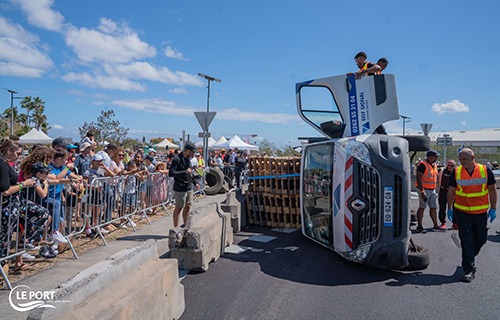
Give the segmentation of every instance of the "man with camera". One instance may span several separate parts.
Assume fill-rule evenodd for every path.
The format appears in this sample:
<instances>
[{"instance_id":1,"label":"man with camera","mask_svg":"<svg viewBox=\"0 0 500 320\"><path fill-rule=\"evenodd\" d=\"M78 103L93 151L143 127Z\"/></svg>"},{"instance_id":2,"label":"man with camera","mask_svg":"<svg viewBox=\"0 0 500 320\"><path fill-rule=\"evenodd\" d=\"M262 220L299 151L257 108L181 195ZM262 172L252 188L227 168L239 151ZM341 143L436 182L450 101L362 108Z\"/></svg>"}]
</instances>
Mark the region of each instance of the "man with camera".
<instances>
[{"instance_id":1,"label":"man with camera","mask_svg":"<svg viewBox=\"0 0 500 320\"><path fill-rule=\"evenodd\" d=\"M194 155L195 151L195 147L192 143L187 142L184 147L183 151L174 157L171 163L169 171L169 175L174 178L174 186L173 186L175 202L175 207L173 215L173 223L175 228L179 226L179 215L182 209L183 222L185 223L188 217L194 194L193 187L199 188L199 185L196 183L195 170L191 167L190 160Z\"/></svg>"}]
</instances>

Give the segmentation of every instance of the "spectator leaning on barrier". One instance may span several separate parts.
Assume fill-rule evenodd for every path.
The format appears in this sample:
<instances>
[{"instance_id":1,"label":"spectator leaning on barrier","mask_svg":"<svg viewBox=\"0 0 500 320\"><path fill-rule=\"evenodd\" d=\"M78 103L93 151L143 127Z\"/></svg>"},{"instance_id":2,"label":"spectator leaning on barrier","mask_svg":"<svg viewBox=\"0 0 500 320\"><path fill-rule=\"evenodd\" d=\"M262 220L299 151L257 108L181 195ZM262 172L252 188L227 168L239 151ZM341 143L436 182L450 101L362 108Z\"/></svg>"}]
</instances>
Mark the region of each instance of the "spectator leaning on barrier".
<instances>
[{"instance_id":1,"label":"spectator leaning on barrier","mask_svg":"<svg viewBox=\"0 0 500 320\"><path fill-rule=\"evenodd\" d=\"M17 228L18 219L22 213L21 206L19 199L18 194L23 188L27 188L32 186L36 183L32 180L18 183L18 175L13 166L9 166L8 163L15 163L23 151L22 146L10 139L4 139L0 144L0 181L3 198L2 206L0 232L0 257L4 257L8 255L10 249L8 240L11 238L12 234ZM24 266L21 255L16 260L15 269L22 270Z\"/></svg>"},{"instance_id":2,"label":"spectator leaning on barrier","mask_svg":"<svg viewBox=\"0 0 500 320\"><path fill-rule=\"evenodd\" d=\"M173 158L169 171L170 176L174 178L174 186L173 186L175 201L175 207L173 215L173 221L174 227L179 227L179 216L182 209L182 215L184 224L187 220L193 199L193 194L194 172L192 168L190 158L194 157L195 147L192 143L189 142L185 144L184 150Z\"/></svg>"},{"instance_id":3,"label":"spectator leaning on barrier","mask_svg":"<svg viewBox=\"0 0 500 320\"><path fill-rule=\"evenodd\" d=\"M91 167L82 175L87 179L90 191L88 197L88 202L90 206L93 226L95 229L100 223L99 218L100 208L102 208L103 202L103 196L105 191L103 186L103 182L95 179L107 176L114 176L114 174L109 168L104 165L104 159L101 154L97 153L92 158ZM91 226L89 221L87 218L87 223L85 227L85 232L88 237L94 237L96 233L91 230ZM107 228L101 228L100 230L102 234L106 234L115 229Z\"/></svg>"},{"instance_id":4,"label":"spectator leaning on barrier","mask_svg":"<svg viewBox=\"0 0 500 320\"><path fill-rule=\"evenodd\" d=\"M65 206L63 205L64 197L63 192L64 184L49 185L49 195L44 201L44 205L48 205L49 210L52 214L52 241L60 244L64 244L68 242L60 232L59 229L63 227L65 216ZM58 149L55 153L52 161L49 166L50 170L49 179L56 179L62 182L67 182L67 179L72 179L81 180L81 177L71 172L71 171L66 165L67 159L67 155L64 150Z\"/></svg>"},{"instance_id":5,"label":"spectator leaning on barrier","mask_svg":"<svg viewBox=\"0 0 500 320\"><path fill-rule=\"evenodd\" d=\"M116 185L112 182L108 182L104 188L105 217L105 221L109 221L112 219L112 215L113 209L115 205L115 199ZM97 154L102 155L103 159L104 166L109 169L114 175L109 175L111 178L115 176L112 168L113 159L118 151L118 146L113 143L109 143L106 147L106 149L98 152ZM116 229L113 225L109 224L105 226L106 230L110 231L114 231Z\"/></svg>"},{"instance_id":6,"label":"spectator leaning on barrier","mask_svg":"<svg viewBox=\"0 0 500 320\"><path fill-rule=\"evenodd\" d=\"M92 144L86 142L81 144L80 150L80 154L78 154L75 160L74 165L78 174L83 174L90 167L91 159L94 154L95 148Z\"/></svg>"},{"instance_id":7,"label":"spectator leaning on barrier","mask_svg":"<svg viewBox=\"0 0 500 320\"><path fill-rule=\"evenodd\" d=\"M474 159L474 152L468 148L463 148L459 153L460 166L454 169L450 178L450 182L448 194L448 217L451 221L455 216L458 227L458 231L461 244L462 254L462 266L464 274L461 279L462 282L471 282L475 277L476 269L474 260L487 240L487 219L490 218L490 224L496 217L497 195L495 178L491 169L481 164L477 164Z\"/></svg>"},{"instance_id":8,"label":"spectator leaning on barrier","mask_svg":"<svg viewBox=\"0 0 500 320\"><path fill-rule=\"evenodd\" d=\"M156 150L152 147L148 149L148 155L149 155L153 158L152 163L154 165L156 165L157 161L156 156Z\"/></svg>"}]
</instances>

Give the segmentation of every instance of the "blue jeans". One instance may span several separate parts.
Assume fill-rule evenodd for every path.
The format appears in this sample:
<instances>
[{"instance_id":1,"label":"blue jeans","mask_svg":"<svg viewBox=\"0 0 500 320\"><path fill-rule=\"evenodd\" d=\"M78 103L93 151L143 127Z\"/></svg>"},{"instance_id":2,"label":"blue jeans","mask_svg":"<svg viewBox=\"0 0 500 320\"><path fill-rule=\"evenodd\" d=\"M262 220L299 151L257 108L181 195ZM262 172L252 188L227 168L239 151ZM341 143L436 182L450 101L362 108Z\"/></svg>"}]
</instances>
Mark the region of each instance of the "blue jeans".
<instances>
[{"instance_id":1,"label":"blue jeans","mask_svg":"<svg viewBox=\"0 0 500 320\"><path fill-rule=\"evenodd\" d=\"M62 204L61 199L58 199L50 198L47 200L49 212L52 213L53 220L52 223L52 231L54 232L59 230L59 227L60 223L65 221L65 212L64 207Z\"/></svg>"}]
</instances>

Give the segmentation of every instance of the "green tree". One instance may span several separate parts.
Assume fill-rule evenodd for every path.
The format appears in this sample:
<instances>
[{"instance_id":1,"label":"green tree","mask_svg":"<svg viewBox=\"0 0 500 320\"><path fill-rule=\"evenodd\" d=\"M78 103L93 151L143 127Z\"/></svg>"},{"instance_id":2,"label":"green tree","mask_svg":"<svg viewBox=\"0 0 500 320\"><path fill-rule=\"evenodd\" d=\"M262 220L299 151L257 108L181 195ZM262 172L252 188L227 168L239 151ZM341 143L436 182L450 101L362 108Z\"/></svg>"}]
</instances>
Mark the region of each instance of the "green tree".
<instances>
[{"instance_id":1,"label":"green tree","mask_svg":"<svg viewBox=\"0 0 500 320\"><path fill-rule=\"evenodd\" d=\"M296 151L293 146L289 145L286 145L283 150L277 150L277 155L281 157L300 156L300 152Z\"/></svg>"},{"instance_id":2,"label":"green tree","mask_svg":"<svg viewBox=\"0 0 500 320\"><path fill-rule=\"evenodd\" d=\"M95 141L102 143L106 141L114 143L119 144L126 138L129 129L121 126L119 121L115 119L115 114L113 110L103 110L97 120L89 123L85 122L82 127L79 127L79 132L82 139L84 138L89 131L93 132L95 136Z\"/></svg>"},{"instance_id":3,"label":"green tree","mask_svg":"<svg viewBox=\"0 0 500 320\"><path fill-rule=\"evenodd\" d=\"M274 143L271 141L264 138L258 145L259 147L259 151L262 153L266 153L266 155L270 156L275 154L277 150L277 149Z\"/></svg>"}]
</instances>

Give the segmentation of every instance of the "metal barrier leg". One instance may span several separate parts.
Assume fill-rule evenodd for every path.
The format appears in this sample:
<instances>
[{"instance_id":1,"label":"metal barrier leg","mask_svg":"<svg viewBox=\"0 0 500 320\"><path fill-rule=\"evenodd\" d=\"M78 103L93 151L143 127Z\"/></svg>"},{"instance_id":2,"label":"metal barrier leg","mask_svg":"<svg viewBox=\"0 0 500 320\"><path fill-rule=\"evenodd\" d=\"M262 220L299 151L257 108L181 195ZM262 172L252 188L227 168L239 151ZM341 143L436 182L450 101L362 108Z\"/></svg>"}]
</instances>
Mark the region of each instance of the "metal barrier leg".
<instances>
[{"instance_id":1,"label":"metal barrier leg","mask_svg":"<svg viewBox=\"0 0 500 320\"><path fill-rule=\"evenodd\" d=\"M97 227L96 230L99 236L103 242L106 247L107 245L107 243L99 227Z\"/></svg>"},{"instance_id":2,"label":"metal barrier leg","mask_svg":"<svg viewBox=\"0 0 500 320\"><path fill-rule=\"evenodd\" d=\"M69 245L72 252L75 258L75 259L79 259L78 255L77 254L71 241L66 237L66 238L68 241L68 245Z\"/></svg>"},{"instance_id":3,"label":"metal barrier leg","mask_svg":"<svg viewBox=\"0 0 500 320\"><path fill-rule=\"evenodd\" d=\"M4 270L2 266L0 269L0 272L9 290L12 290L12 286L9 280L8 279L7 275Z\"/></svg>"}]
</instances>

